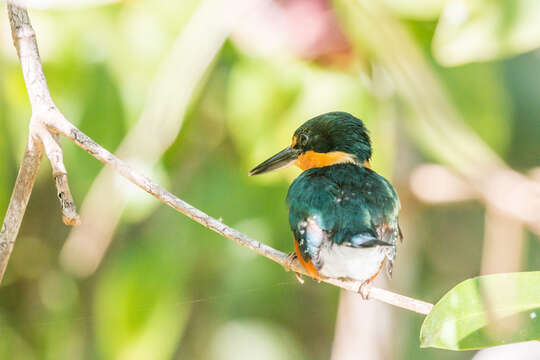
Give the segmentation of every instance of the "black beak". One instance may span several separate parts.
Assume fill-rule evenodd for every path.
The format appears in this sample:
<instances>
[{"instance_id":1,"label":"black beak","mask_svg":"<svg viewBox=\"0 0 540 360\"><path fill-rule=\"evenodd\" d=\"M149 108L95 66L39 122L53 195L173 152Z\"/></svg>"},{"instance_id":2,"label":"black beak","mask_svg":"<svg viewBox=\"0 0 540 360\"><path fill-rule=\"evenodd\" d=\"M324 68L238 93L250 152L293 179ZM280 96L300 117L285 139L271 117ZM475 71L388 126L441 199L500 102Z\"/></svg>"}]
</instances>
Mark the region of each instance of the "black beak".
<instances>
[{"instance_id":1,"label":"black beak","mask_svg":"<svg viewBox=\"0 0 540 360\"><path fill-rule=\"evenodd\" d=\"M300 154L300 151L292 148L293 147L289 146L275 155L265 161L257 166L249 172L249 176L256 175L272 171L292 165L295 160L297 159Z\"/></svg>"}]
</instances>

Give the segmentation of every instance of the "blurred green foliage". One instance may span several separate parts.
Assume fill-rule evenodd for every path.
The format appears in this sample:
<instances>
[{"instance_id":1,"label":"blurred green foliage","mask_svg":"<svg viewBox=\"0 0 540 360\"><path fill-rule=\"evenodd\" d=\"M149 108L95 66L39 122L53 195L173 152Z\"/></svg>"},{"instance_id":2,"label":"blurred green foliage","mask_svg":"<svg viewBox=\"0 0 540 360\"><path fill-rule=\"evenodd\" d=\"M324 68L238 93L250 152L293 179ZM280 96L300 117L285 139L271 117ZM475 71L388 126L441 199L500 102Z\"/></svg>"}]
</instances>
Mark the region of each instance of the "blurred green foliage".
<instances>
[{"instance_id":1,"label":"blurred green foliage","mask_svg":"<svg viewBox=\"0 0 540 360\"><path fill-rule=\"evenodd\" d=\"M447 1L439 21L433 43L434 54L440 62L446 65L458 65L469 62L490 60L505 57L536 49L540 44L540 25L537 20L540 13L540 5L537 1L531 0L502 1L484 0L476 0L465 2L458 0Z\"/></svg>"},{"instance_id":2,"label":"blurred green foliage","mask_svg":"<svg viewBox=\"0 0 540 360\"><path fill-rule=\"evenodd\" d=\"M436 305L424 321L420 334L421 346L455 350L471 350L524 341L533 341L540 338L540 321L537 317L540 310L540 301L538 297L538 293L540 286L540 272L528 272L487 275L469 279L459 284L448 292Z\"/></svg>"},{"instance_id":3,"label":"blurred green foliage","mask_svg":"<svg viewBox=\"0 0 540 360\"><path fill-rule=\"evenodd\" d=\"M253 357L255 345L269 359L326 359L330 356L339 290L309 281L301 287L291 274L152 200L140 202L134 196L98 271L84 280L62 270L57 258L69 231L62 225L48 164L44 162L0 292L0 359L225 359ZM311 59L285 50L264 57L243 46L237 35L222 48L189 107L181 133L154 170L173 193L213 216L259 240L286 252L293 250L284 200L289 182L299 173L295 168L261 178L247 178L247 171L255 164L288 144L294 129L310 117L331 110L346 110L364 119L372 133L375 150L373 168L391 178L402 198L404 240L390 287L408 295L434 302L456 283L480 273L484 210L478 202L467 202L434 207L421 204L411 193L407 179L415 165L438 158L418 145L407 104L395 94L377 64L370 66L368 53L356 50ZM162 59L199 4L196 0L178 2L134 0L103 7L71 11L51 10L31 12L52 96L68 118L99 143L114 151L137 120L147 98L148 87ZM486 60L481 63L445 68L431 52L432 40L441 25L438 20L446 2L385 0L393 17L409 32L466 123L510 165L523 171L539 165L540 112L538 99L540 62L537 51L509 57L534 47L506 47L519 19L504 29L483 28L497 44L489 59L485 53L461 51L460 62ZM5 10L0 15L0 215L5 212L26 139L30 110L20 70L10 38ZM417 334L422 320L419 315L396 310L393 316L395 334L384 340L395 359L470 359L471 354L421 349ZM74 197L79 206L103 165L72 145L64 141L66 164ZM522 270L537 270L540 248L536 235L526 234ZM460 39L470 22L465 22L444 40L447 47ZM500 11L499 2L476 2Z\"/></svg>"}]
</instances>

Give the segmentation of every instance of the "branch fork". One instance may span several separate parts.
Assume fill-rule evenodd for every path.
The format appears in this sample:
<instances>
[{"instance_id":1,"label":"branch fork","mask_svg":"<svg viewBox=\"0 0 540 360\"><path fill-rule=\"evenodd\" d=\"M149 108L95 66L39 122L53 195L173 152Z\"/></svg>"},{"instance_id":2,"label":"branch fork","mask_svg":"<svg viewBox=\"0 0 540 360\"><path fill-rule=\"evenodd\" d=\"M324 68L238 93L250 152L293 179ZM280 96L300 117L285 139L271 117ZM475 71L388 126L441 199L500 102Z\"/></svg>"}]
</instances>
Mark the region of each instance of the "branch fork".
<instances>
[{"instance_id":1,"label":"branch fork","mask_svg":"<svg viewBox=\"0 0 540 360\"><path fill-rule=\"evenodd\" d=\"M29 128L30 136L43 150L51 165L53 178L57 189L57 196L60 203L62 214L62 219L65 225L75 226L80 224L80 219L69 186L65 164L64 166L63 151L60 142L60 136L55 130L59 122L67 122L67 120L54 104L46 109L39 109L38 112L32 115Z\"/></svg>"},{"instance_id":2,"label":"branch fork","mask_svg":"<svg viewBox=\"0 0 540 360\"><path fill-rule=\"evenodd\" d=\"M63 159L63 155L58 133L54 131L53 123L60 121L67 121L55 105L50 94L43 71L37 45L35 32L31 25L26 9L8 1L7 8L11 27L13 42L20 60L23 74L32 109L32 114L29 124L29 134L26 148L3 224L0 233L0 281L3 276L21 224L37 174L42 157L44 152L50 161L62 210L63 222L67 225L76 225L80 222L67 180L67 173Z\"/></svg>"},{"instance_id":3,"label":"branch fork","mask_svg":"<svg viewBox=\"0 0 540 360\"><path fill-rule=\"evenodd\" d=\"M42 148L50 162L57 189L57 195L61 205L63 220L66 225L76 225L80 222L67 180L67 173L63 159L63 154L58 134L52 131L50 125L56 121L67 121L55 105L50 94L42 67L37 44L35 31L32 27L26 10L8 1L7 6L14 44L20 59L26 85L32 108L32 115L29 125L29 141L34 141L36 145Z\"/></svg>"}]
</instances>

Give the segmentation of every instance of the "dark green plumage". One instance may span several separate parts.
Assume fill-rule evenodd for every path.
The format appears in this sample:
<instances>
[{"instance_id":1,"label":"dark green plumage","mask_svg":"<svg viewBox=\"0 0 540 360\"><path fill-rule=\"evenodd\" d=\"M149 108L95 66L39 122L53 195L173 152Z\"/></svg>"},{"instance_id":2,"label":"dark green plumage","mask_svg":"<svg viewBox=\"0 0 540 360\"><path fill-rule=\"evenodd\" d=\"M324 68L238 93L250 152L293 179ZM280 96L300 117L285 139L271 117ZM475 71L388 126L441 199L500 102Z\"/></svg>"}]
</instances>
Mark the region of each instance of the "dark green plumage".
<instances>
[{"instance_id":1,"label":"dark green plumage","mask_svg":"<svg viewBox=\"0 0 540 360\"><path fill-rule=\"evenodd\" d=\"M344 152L355 156L356 160L361 163L370 159L372 154L370 139L364 125L360 120L348 113L344 112L330 112L313 118L307 121L295 131L294 135L297 139L297 147L301 147L303 151L313 150L319 153L324 153L338 151ZM305 139L304 144L301 140Z\"/></svg>"},{"instance_id":2,"label":"dark green plumage","mask_svg":"<svg viewBox=\"0 0 540 360\"><path fill-rule=\"evenodd\" d=\"M349 163L345 163L319 168L314 168L303 172L290 186L287 197L287 202L289 209L289 222L294 235L297 240L303 256L306 261L312 260L316 255L319 245L310 242L309 234L305 229L304 223L310 216L325 233L330 241L335 244L356 247L369 247L379 245L388 246L393 249L389 254L389 260L394 260L396 239L400 236L398 225L398 215L400 204L397 194L391 184L384 178L372 170Z\"/></svg>"}]
</instances>

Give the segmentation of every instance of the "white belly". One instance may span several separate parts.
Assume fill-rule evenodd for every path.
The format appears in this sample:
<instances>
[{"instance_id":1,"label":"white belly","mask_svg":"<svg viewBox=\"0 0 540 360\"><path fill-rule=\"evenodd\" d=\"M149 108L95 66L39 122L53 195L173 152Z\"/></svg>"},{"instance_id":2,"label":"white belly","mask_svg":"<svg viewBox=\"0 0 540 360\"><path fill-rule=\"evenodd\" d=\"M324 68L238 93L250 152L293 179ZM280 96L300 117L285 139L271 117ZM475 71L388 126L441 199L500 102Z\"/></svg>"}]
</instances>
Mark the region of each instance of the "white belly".
<instances>
[{"instance_id":1,"label":"white belly","mask_svg":"<svg viewBox=\"0 0 540 360\"><path fill-rule=\"evenodd\" d=\"M348 278L359 281L364 281L368 280L377 274L386 256L385 248L381 246L366 248L355 248L347 246L333 244L326 241L321 247L320 257L323 263L322 267L318 270L320 274L326 277L337 278Z\"/></svg>"}]
</instances>

